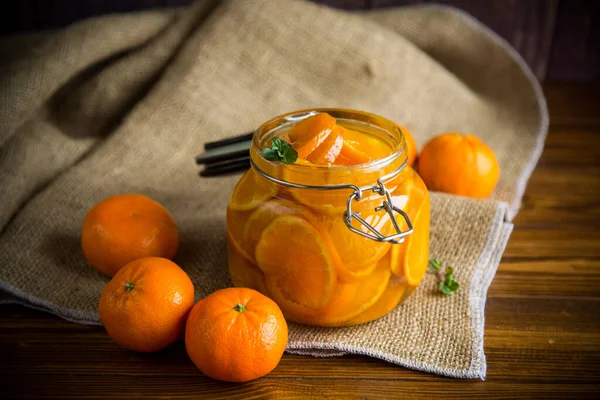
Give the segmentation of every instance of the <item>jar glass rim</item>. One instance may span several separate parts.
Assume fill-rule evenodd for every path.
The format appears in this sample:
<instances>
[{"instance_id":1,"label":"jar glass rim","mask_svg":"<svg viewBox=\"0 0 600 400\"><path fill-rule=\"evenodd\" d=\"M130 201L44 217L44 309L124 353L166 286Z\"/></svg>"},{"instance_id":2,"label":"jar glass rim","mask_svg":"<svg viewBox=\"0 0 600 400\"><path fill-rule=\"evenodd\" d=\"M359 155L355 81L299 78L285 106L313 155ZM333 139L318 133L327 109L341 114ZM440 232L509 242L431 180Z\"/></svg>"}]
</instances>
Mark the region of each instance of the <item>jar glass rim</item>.
<instances>
[{"instance_id":1,"label":"jar glass rim","mask_svg":"<svg viewBox=\"0 0 600 400\"><path fill-rule=\"evenodd\" d=\"M312 108L289 112L275 117L265 122L256 130L252 140L252 148L264 161L269 162L263 158L261 153L263 148L262 143L264 137L273 131L286 126L291 126L314 114L323 113L327 113L338 119L342 119L355 121L372 126L387 133L394 141L394 146L388 155L362 164L352 165L336 165L326 166L295 164L286 164L287 168L309 169L309 168L326 171L344 170L346 171L351 170L364 171L365 169L373 170L385 167L402 156L406 157L406 143L404 135L400 127L390 120L378 115L363 111L351 109L339 108Z\"/></svg>"}]
</instances>

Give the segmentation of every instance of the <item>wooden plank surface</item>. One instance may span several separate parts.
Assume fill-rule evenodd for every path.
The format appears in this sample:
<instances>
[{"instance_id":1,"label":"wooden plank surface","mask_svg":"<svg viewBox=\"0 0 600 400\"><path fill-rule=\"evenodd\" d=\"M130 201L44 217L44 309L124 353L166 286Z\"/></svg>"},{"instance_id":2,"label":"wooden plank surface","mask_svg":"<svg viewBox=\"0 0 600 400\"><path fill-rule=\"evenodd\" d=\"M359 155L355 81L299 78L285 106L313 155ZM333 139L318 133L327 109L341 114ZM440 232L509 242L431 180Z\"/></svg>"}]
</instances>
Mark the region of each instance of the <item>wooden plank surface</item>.
<instances>
[{"instance_id":1,"label":"wooden plank surface","mask_svg":"<svg viewBox=\"0 0 600 400\"><path fill-rule=\"evenodd\" d=\"M229 384L217 382L203 376L188 359L182 342L154 355L134 354L115 345L101 328L76 325L46 314L16 306L0 307L0 398L104 399L108 398L317 399L332 398L355 399L431 398L435 397L503 399L516 398L596 398L600 387L600 144L600 86L546 85L552 122L546 149L527 189L522 210L515 221L515 229L489 292L486 307L485 350L488 362L488 376L486 382L456 380L410 370L367 357L352 356L324 359L287 355L271 374L257 381L245 384Z\"/></svg>"}]
</instances>

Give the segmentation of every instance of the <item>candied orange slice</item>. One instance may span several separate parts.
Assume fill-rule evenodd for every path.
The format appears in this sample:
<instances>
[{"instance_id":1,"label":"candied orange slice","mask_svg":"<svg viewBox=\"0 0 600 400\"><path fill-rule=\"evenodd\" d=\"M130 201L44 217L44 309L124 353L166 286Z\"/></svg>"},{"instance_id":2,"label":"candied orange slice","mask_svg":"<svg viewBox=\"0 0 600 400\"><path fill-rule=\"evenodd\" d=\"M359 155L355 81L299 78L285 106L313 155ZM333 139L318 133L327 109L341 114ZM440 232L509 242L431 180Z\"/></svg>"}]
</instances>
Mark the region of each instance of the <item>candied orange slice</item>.
<instances>
[{"instance_id":1,"label":"candied orange slice","mask_svg":"<svg viewBox=\"0 0 600 400\"><path fill-rule=\"evenodd\" d=\"M243 230L242 239L243 246L247 253L254 256L256 247L265 228L277 217L285 215L295 215L306 219L315 225L313 221L317 218L312 215L310 210L303 206L287 200L273 199L262 204L254 210L248 219Z\"/></svg>"},{"instance_id":2,"label":"candied orange slice","mask_svg":"<svg viewBox=\"0 0 600 400\"><path fill-rule=\"evenodd\" d=\"M303 185L314 186L319 186L344 185L352 184L360 187L375 182L380 175L378 171L372 172L367 178L361 174L357 174L350 169L340 168L324 168L313 164L308 161L301 163L296 163L302 165L303 168L293 165L284 165L282 176L285 181ZM286 192L291 195L299 202L321 213L325 213L331 215L341 215L346 211L348 198L352 193L352 189L325 190L288 188ZM372 198L381 205L381 196L367 193ZM304 168L312 166L312 168Z\"/></svg>"},{"instance_id":3,"label":"candied orange slice","mask_svg":"<svg viewBox=\"0 0 600 400\"><path fill-rule=\"evenodd\" d=\"M335 126L324 142L305 158L316 165L326 165L333 164L336 160L342 149L344 141L341 127Z\"/></svg>"},{"instance_id":4,"label":"candied orange slice","mask_svg":"<svg viewBox=\"0 0 600 400\"><path fill-rule=\"evenodd\" d=\"M351 160L347 158L340 152L336 160L335 165L339 165L350 166L355 164Z\"/></svg>"},{"instance_id":5,"label":"candied orange slice","mask_svg":"<svg viewBox=\"0 0 600 400\"><path fill-rule=\"evenodd\" d=\"M406 280L398 277L392 276L389 281L388 285L385 289L382 295L377 302L355 317L344 322L344 324L353 325L364 323L377 319L385 315L394 309L400 302L407 288Z\"/></svg>"},{"instance_id":6,"label":"candied orange slice","mask_svg":"<svg viewBox=\"0 0 600 400\"><path fill-rule=\"evenodd\" d=\"M406 244L407 238L404 243L394 244L391 245L390 254L390 268L393 274L399 277L404 277L404 270L401 259L402 253L405 253L406 249Z\"/></svg>"},{"instance_id":7,"label":"candied orange slice","mask_svg":"<svg viewBox=\"0 0 600 400\"><path fill-rule=\"evenodd\" d=\"M260 240L263 231L275 218L285 215L293 215L301 217L307 220L320 234L324 244L330 256L339 278L346 281L350 281L359 279L373 272L376 266L376 262L363 268L349 270L344 266L337 251L330 238L327 229L331 224L333 218L342 218L336 217L318 216L311 211L306 207L288 200L282 199L276 199L264 203L254 210L248 219L244 228L242 238L244 238L237 243L241 243L244 250L244 254L248 254L252 256L250 259L255 255L255 250Z\"/></svg>"},{"instance_id":8,"label":"candied orange slice","mask_svg":"<svg viewBox=\"0 0 600 400\"><path fill-rule=\"evenodd\" d=\"M226 215L227 221L227 231L228 239L238 252L244 256L247 260L252 261L254 257L254 254L246 251L244 246L241 245L244 243L244 228L251 214L251 211L234 211L227 207Z\"/></svg>"},{"instance_id":9,"label":"candied orange slice","mask_svg":"<svg viewBox=\"0 0 600 400\"><path fill-rule=\"evenodd\" d=\"M376 263L387 253L390 248L390 243L380 242L362 236L350 230L346 224L342 216L334 220L329 231L329 236L340 257L342 265L351 273L358 273L360 276L360 271ZM393 226L389 216L385 211L377 212L373 212L374 204L368 204L356 205L359 211L362 207L361 215L363 219L385 235L389 235ZM353 226L365 233L371 233L367 228L354 221Z\"/></svg>"},{"instance_id":10,"label":"candied orange slice","mask_svg":"<svg viewBox=\"0 0 600 400\"><path fill-rule=\"evenodd\" d=\"M322 131L331 130L336 126L337 122L335 118L326 113L319 113L306 118L293 126L291 130L287 132L290 141L294 142L302 138L310 137Z\"/></svg>"},{"instance_id":11,"label":"candied orange slice","mask_svg":"<svg viewBox=\"0 0 600 400\"><path fill-rule=\"evenodd\" d=\"M390 145L383 140L373 135L366 133L356 131L352 129L344 128L344 142L364 153L372 160L384 157L390 154L391 150ZM348 157L345 151L344 156Z\"/></svg>"},{"instance_id":12,"label":"candied orange slice","mask_svg":"<svg viewBox=\"0 0 600 400\"><path fill-rule=\"evenodd\" d=\"M368 266L363 270L351 271L346 271L329 236L328 229L331 225L332 218L340 218L316 214L307 207L284 198L278 198L266 202L262 204L251 213L244 221L245 225L242 232L241 237L236 244L238 248L242 248L242 255L248 254L250 261L254 259L255 251L264 230L274 219L280 216L289 215L301 217L311 224L319 233L335 267L337 273L342 275L342 279L350 280L357 279L370 273L375 269L375 265ZM237 222L230 226L233 231L237 228ZM230 212L228 209L228 216Z\"/></svg>"},{"instance_id":13,"label":"candied orange slice","mask_svg":"<svg viewBox=\"0 0 600 400\"><path fill-rule=\"evenodd\" d=\"M387 286L391 275L388 262L385 260L379 262L376 269L369 275L359 281L351 282L338 282L330 302L324 307L318 310L318 314L309 319L308 323L329 326L334 326L339 325L357 316L377 302L384 292Z\"/></svg>"},{"instance_id":14,"label":"candied orange slice","mask_svg":"<svg viewBox=\"0 0 600 400\"><path fill-rule=\"evenodd\" d=\"M346 165L354 165L366 163L371 161L371 157L364 152L358 149L356 145L351 142L347 140L344 140L338 159L340 159L339 164Z\"/></svg>"},{"instance_id":15,"label":"candied orange slice","mask_svg":"<svg viewBox=\"0 0 600 400\"><path fill-rule=\"evenodd\" d=\"M287 292L279 286L279 285L274 279L265 278L265 285L267 289L267 296L276 302L282 311L286 319L291 322L303 323L308 324L318 313L317 309L307 307L293 300Z\"/></svg>"},{"instance_id":16,"label":"candied orange slice","mask_svg":"<svg viewBox=\"0 0 600 400\"><path fill-rule=\"evenodd\" d=\"M366 174L362 173L358 174L351 169L343 168L324 168L299 158L295 165L283 165L282 180L297 184L311 186L324 186L353 184L360 187L374 184L382 174L380 170L374 170ZM346 210L348 197L352 194L352 190L323 190L290 188L285 191L285 195L291 195L299 202L321 213L334 214L340 215ZM341 163L351 165L351 161L338 155L334 165ZM373 198L378 198L376 206L381 204L381 196L366 193Z\"/></svg>"},{"instance_id":17,"label":"candied orange slice","mask_svg":"<svg viewBox=\"0 0 600 400\"><path fill-rule=\"evenodd\" d=\"M392 244L391 257L391 269L394 274L398 276L405 276L405 269L404 262L406 254L409 250L409 243L414 239L410 238L416 233L417 227L416 223L419 218L421 208L426 207L428 212L428 205L424 205L425 199L428 196L426 188L412 168L409 168L398 177L399 184L391 193L394 204L404 210L407 214L412 223L415 230L412 234L406 237L404 242L399 244ZM407 225L402 217L397 218L401 230L407 230ZM419 230L423 229L419 227Z\"/></svg>"},{"instance_id":18,"label":"candied orange slice","mask_svg":"<svg viewBox=\"0 0 600 400\"><path fill-rule=\"evenodd\" d=\"M303 137L294 142L291 146L298 152L298 158L305 159L323 143L328 137L331 134L332 130L328 129L319 132L311 136Z\"/></svg>"},{"instance_id":19,"label":"candied orange slice","mask_svg":"<svg viewBox=\"0 0 600 400\"><path fill-rule=\"evenodd\" d=\"M340 259L339 263L336 263L337 268L338 276L340 280L349 282L354 281L361 279L370 274L376 269L377 263L375 263L359 268L354 268L350 269L346 267Z\"/></svg>"},{"instance_id":20,"label":"candied orange slice","mask_svg":"<svg viewBox=\"0 0 600 400\"><path fill-rule=\"evenodd\" d=\"M323 239L317 229L301 217L290 215L275 218L264 230L256 249L256 259L259 266L272 286L277 286L283 298L309 308L321 308L329 302L334 290L337 277L335 268Z\"/></svg>"},{"instance_id":21,"label":"candied orange slice","mask_svg":"<svg viewBox=\"0 0 600 400\"><path fill-rule=\"evenodd\" d=\"M413 221L414 232L406 238L405 251L400 252L399 263L403 268L408 284L415 286L419 284L425 273L428 265L429 251L430 217L430 200L427 194L422 202L417 215Z\"/></svg>"},{"instance_id":22,"label":"candied orange slice","mask_svg":"<svg viewBox=\"0 0 600 400\"><path fill-rule=\"evenodd\" d=\"M339 279L343 281L354 281L362 278L372 273L375 269L377 265L376 263L359 268L349 269L344 265L338 251L332 241L329 232L332 226L338 219L343 218L342 216L330 216L326 214L322 215L313 214L309 212L304 214L304 216L320 233L334 265Z\"/></svg>"},{"instance_id":23,"label":"candied orange slice","mask_svg":"<svg viewBox=\"0 0 600 400\"><path fill-rule=\"evenodd\" d=\"M325 191L321 190L288 188L287 192L293 196L297 201L317 211L330 214L342 214L346 209L347 200L352 191L350 190L329 190ZM355 178L347 171L338 171L334 170L328 171L302 171L292 168L288 168L284 167L283 173L283 177L286 181L304 185L317 186L324 186L336 184L355 184Z\"/></svg>"},{"instance_id":24,"label":"candied orange slice","mask_svg":"<svg viewBox=\"0 0 600 400\"><path fill-rule=\"evenodd\" d=\"M265 201L275 196L277 192L277 186L265 179L260 179L257 173L253 169L249 169L241 178L234 189L229 201L229 208L236 211L247 211L255 208Z\"/></svg>"},{"instance_id":25,"label":"candied orange slice","mask_svg":"<svg viewBox=\"0 0 600 400\"><path fill-rule=\"evenodd\" d=\"M291 143L291 140L289 136L288 132L282 132L277 135L280 139L281 139L289 143Z\"/></svg>"},{"instance_id":26,"label":"candied orange slice","mask_svg":"<svg viewBox=\"0 0 600 400\"><path fill-rule=\"evenodd\" d=\"M234 285L238 287L244 287L254 289L266 294L267 290L264 281L264 276L260 269L248 260L239 252L238 248L231 240L230 234L228 237L228 268L230 277Z\"/></svg>"},{"instance_id":27,"label":"candied orange slice","mask_svg":"<svg viewBox=\"0 0 600 400\"><path fill-rule=\"evenodd\" d=\"M293 147L298 153L298 158L306 158L321 145L336 128L336 119L325 113L320 113L307 118L295 125L288 133L290 139Z\"/></svg>"}]
</instances>

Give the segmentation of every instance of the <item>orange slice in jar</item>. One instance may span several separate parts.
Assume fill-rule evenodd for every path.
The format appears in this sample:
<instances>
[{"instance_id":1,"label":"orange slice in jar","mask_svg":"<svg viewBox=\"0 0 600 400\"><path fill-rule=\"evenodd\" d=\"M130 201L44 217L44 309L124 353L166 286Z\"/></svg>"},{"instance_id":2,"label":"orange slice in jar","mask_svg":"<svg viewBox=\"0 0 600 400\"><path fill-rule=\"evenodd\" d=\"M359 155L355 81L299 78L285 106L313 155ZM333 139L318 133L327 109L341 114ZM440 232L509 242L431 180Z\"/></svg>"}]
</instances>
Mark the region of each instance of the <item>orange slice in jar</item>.
<instances>
[{"instance_id":1,"label":"orange slice in jar","mask_svg":"<svg viewBox=\"0 0 600 400\"><path fill-rule=\"evenodd\" d=\"M346 165L356 165L366 163L371 161L371 157L366 153L358 149L358 145L354 144L348 140L344 140L338 159L340 160L339 164Z\"/></svg>"},{"instance_id":2,"label":"orange slice in jar","mask_svg":"<svg viewBox=\"0 0 600 400\"><path fill-rule=\"evenodd\" d=\"M340 153L337 158L335 164L337 165L341 165L348 166L355 165L351 160L347 158L341 153Z\"/></svg>"},{"instance_id":3,"label":"orange slice in jar","mask_svg":"<svg viewBox=\"0 0 600 400\"><path fill-rule=\"evenodd\" d=\"M292 192L298 189L289 188L281 184L278 188L278 192L277 197L285 199L291 201L296 201L296 199ZM286 174L286 170L289 168L288 163L280 166L278 177L279 178L285 181L290 176ZM312 168L316 166L308 161L304 160L305 159L298 158L294 164L304 166L308 168Z\"/></svg>"},{"instance_id":4,"label":"orange slice in jar","mask_svg":"<svg viewBox=\"0 0 600 400\"><path fill-rule=\"evenodd\" d=\"M341 260L335 265L340 267L337 270L339 279L346 282L350 282L362 279L370 274L376 269L377 263L374 263L361 268L356 268L350 269L346 268Z\"/></svg>"},{"instance_id":5,"label":"orange slice in jar","mask_svg":"<svg viewBox=\"0 0 600 400\"><path fill-rule=\"evenodd\" d=\"M344 142L343 137L343 131L341 127L336 125L324 142L305 158L310 162L317 165L326 165L333 164L336 160L342 148Z\"/></svg>"},{"instance_id":6,"label":"orange slice in jar","mask_svg":"<svg viewBox=\"0 0 600 400\"><path fill-rule=\"evenodd\" d=\"M332 132L336 126L336 119L326 113L321 113L309 117L294 125L292 129L288 131L288 135L293 147L298 153L298 158L304 159L319 147L327 138Z\"/></svg>"},{"instance_id":7,"label":"orange slice in jar","mask_svg":"<svg viewBox=\"0 0 600 400\"><path fill-rule=\"evenodd\" d=\"M237 251L249 261L253 261L255 255L246 251L244 245L243 247L244 239L243 232L251 213L250 211L234 211L228 207L226 212L227 224L227 236L231 246L234 246Z\"/></svg>"},{"instance_id":8,"label":"orange slice in jar","mask_svg":"<svg viewBox=\"0 0 600 400\"><path fill-rule=\"evenodd\" d=\"M294 142L302 138L312 136L317 133L324 130L331 130L337 123L336 119L327 113L318 113L304 119L293 126L291 130L287 131L290 142Z\"/></svg>"},{"instance_id":9,"label":"orange slice in jar","mask_svg":"<svg viewBox=\"0 0 600 400\"><path fill-rule=\"evenodd\" d=\"M413 233L406 238L405 251L400 252L399 263L402 267L405 276L409 285L415 286L419 284L425 274L428 265L429 251L430 217L430 200L427 194L422 202L417 215L413 221L413 225L414 229Z\"/></svg>"},{"instance_id":10,"label":"orange slice in jar","mask_svg":"<svg viewBox=\"0 0 600 400\"><path fill-rule=\"evenodd\" d=\"M390 251L390 268L393 274L398 277L404 277L404 270L401 259L402 253L405 253L407 243L405 238L405 242L397 244L392 244Z\"/></svg>"},{"instance_id":11,"label":"orange slice in jar","mask_svg":"<svg viewBox=\"0 0 600 400\"><path fill-rule=\"evenodd\" d=\"M302 153L295 165L284 165L282 176L285 181L308 186L355 185L359 187L373 185L381 175L381 171L372 169L367 172L346 168L322 168L314 162L324 162L323 154L327 154L326 150L333 146L324 146L322 154L319 148L306 161L301 161ZM298 201L319 212L331 214L341 214L345 211L348 197L352 194L352 190L325 190L290 188L286 190L286 194L290 194ZM369 151L369 158L382 157L389 154L391 150L390 146L385 142L368 134L355 131L338 126L332 126L334 130L341 129L345 141L347 133L350 137L350 145L365 151ZM342 146L333 165L352 165L357 161L344 157L340 158L343 147L343 141ZM330 143L335 143L337 136L333 136ZM314 166L314 168L307 168L307 166ZM354 157L362 157L355 154ZM291 139L294 134L290 134Z\"/></svg>"},{"instance_id":12,"label":"orange slice in jar","mask_svg":"<svg viewBox=\"0 0 600 400\"><path fill-rule=\"evenodd\" d=\"M373 263L360 268L349 269L344 265L337 249L332 241L329 233L332 227L342 216L322 214L323 215L309 214L308 213L307 218L320 233L328 250L337 273L339 279L343 281L355 281L364 277L370 274L375 270L377 263Z\"/></svg>"},{"instance_id":13,"label":"orange slice in jar","mask_svg":"<svg viewBox=\"0 0 600 400\"><path fill-rule=\"evenodd\" d=\"M266 227L277 217L285 215L292 215L301 217L307 220L314 226L316 219L308 208L290 201L281 199L273 199L262 204L254 210L248 219L243 230L242 239L243 246L247 253L253 256L255 255L255 250L260 240L262 234Z\"/></svg>"},{"instance_id":14,"label":"orange slice in jar","mask_svg":"<svg viewBox=\"0 0 600 400\"><path fill-rule=\"evenodd\" d=\"M320 234L324 245L329 253L333 264L340 279L348 281L359 279L371 273L375 269L376 264L369 265L364 268L350 271L344 267L338 254L329 236L328 229L331 225L333 218L342 218L336 216L318 215L314 213L308 208L302 205L283 198L269 200L262 204L253 211L244 221L244 226L241 236L231 235L242 239L235 240L235 245L248 260L255 260L255 251L264 230L274 219L280 216L289 215L302 217L314 227ZM236 230L237 223L228 223L232 230ZM228 210L228 219L230 213L235 213Z\"/></svg>"},{"instance_id":15,"label":"orange slice in jar","mask_svg":"<svg viewBox=\"0 0 600 400\"><path fill-rule=\"evenodd\" d=\"M360 187L375 185L377 180L381 175L381 171L372 171L366 174L349 168L324 168L315 165L314 168L299 168L293 165L285 165L282 172L283 180L301 185L314 186L353 185ZM351 189L321 190L301 188L288 188L285 193L292 196L299 202L320 213L341 216L346 211L348 198L353 193ZM371 210L382 203L383 199L380 195L368 191L364 193L366 198L360 201L363 205L367 203L372 205ZM314 165L305 163L301 166ZM393 189L392 185L387 188Z\"/></svg>"},{"instance_id":16,"label":"orange slice in jar","mask_svg":"<svg viewBox=\"0 0 600 400\"><path fill-rule=\"evenodd\" d=\"M267 290L264 281L264 276L260 269L248 260L239 252L238 248L231 240L230 234L228 236L228 269L231 280L236 287L244 287L256 290L266 294Z\"/></svg>"},{"instance_id":17,"label":"orange slice in jar","mask_svg":"<svg viewBox=\"0 0 600 400\"><path fill-rule=\"evenodd\" d=\"M379 318L387 314L399 305L407 288L407 284L404 278L397 277L392 275L387 286L382 295L377 302L352 319L346 321L344 324L353 325L365 323Z\"/></svg>"},{"instance_id":18,"label":"orange slice in jar","mask_svg":"<svg viewBox=\"0 0 600 400\"><path fill-rule=\"evenodd\" d=\"M344 140L346 145L350 146L366 155L371 160L382 158L390 154L392 150L389 144L383 140L373 135L346 128L344 130ZM347 147L346 149L342 148L342 152L345 157L350 158L348 152L349 148ZM354 156L359 156L355 152Z\"/></svg>"},{"instance_id":19,"label":"orange slice in jar","mask_svg":"<svg viewBox=\"0 0 600 400\"><path fill-rule=\"evenodd\" d=\"M390 249L390 243L382 242L378 242L354 232L349 229L344 220L343 215L334 220L329 231L329 236L340 257L342 264L349 273L357 273L377 263ZM364 203L356 203L353 211L359 211L363 219L384 235L389 235L393 226L390 217L385 211L375 212L374 209L376 202L366 202ZM353 226L364 233L371 233L367 227L363 226L357 221L353 221ZM382 201L378 199L378 204Z\"/></svg>"},{"instance_id":20,"label":"orange slice in jar","mask_svg":"<svg viewBox=\"0 0 600 400\"><path fill-rule=\"evenodd\" d=\"M319 309L328 303L334 291L337 277L335 268L328 250L318 230L303 218L291 215L276 217L264 230L256 249L256 259L259 267L265 275L270 294L272 286L281 292L281 298L308 308Z\"/></svg>"},{"instance_id":21,"label":"orange slice in jar","mask_svg":"<svg viewBox=\"0 0 600 400\"><path fill-rule=\"evenodd\" d=\"M398 276L405 276L410 285L418 285L426 270L428 262L428 254L430 211L430 201L427 189L421 179L411 168L403 174L402 181L392 193L392 199L394 203L405 211L410 219L414 229L413 233L407 236L402 244L392 244L391 271ZM405 220L399 217L400 227L404 231L407 227Z\"/></svg>"},{"instance_id":22,"label":"orange slice in jar","mask_svg":"<svg viewBox=\"0 0 600 400\"><path fill-rule=\"evenodd\" d=\"M317 309L307 307L295 301L284 289L280 287L278 283L274 280L267 278L265 280L265 284L267 291L266 295L277 303L288 322L307 323L319 314Z\"/></svg>"},{"instance_id":23,"label":"orange slice in jar","mask_svg":"<svg viewBox=\"0 0 600 400\"><path fill-rule=\"evenodd\" d=\"M309 137L301 138L298 141L294 142L292 147L296 150L298 154L298 158L305 159L314 151L325 141L332 131L330 130L324 130L314 135Z\"/></svg>"},{"instance_id":24,"label":"orange slice in jar","mask_svg":"<svg viewBox=\"0 0 600 400\"><path fill-rule=\"evenodd\" d=\"M281 199L267 201L254 210L248 219L244 228L241 243L244 250L244 254L250 254L252 259L255 254L255 250L260 240L263 231L275 218L285 215L295 215L303 218L313 226L320 234L324 244L330 256L339 278L345 281L351 281L359 279L373 272L376 266L376 263L357 269L349 270L345 268L336 249L329 236L328 229L331 225L333 218L340 218L342 217L319 216L315 214L306 207L288 200Z\"/></svg>"},{"instance_id":25,"label":"orange slice in jar","mask_svg":"<svg viewBox=\"0 0 600 400\"><path fill-rule=\"evenodd\" d=\"M422 205L422 201L425 195L426 187L419 188L418 181L420 179L412 168L408 168L397 177L398 185L391 192L392 202L406 213L414 227L415 220ZM404 268L401 262L403 256L407 249L407 245L411 234L405 238L404 242L397 244L392 244L391 255L391 269L394 274L398 276L404 276ZM405 231L408 227L404 219L399 214L396 219L401 230Z\"/></svg>"},{"instance_id":26,"label":"orange slice in jar","mask_svg":"<svg viewBox=\"0 0 600 400\"><path fill-rule=\"evenodd\" d=\"M388 261L380 261L374 271L369 275L358 281L350 282L338 282L334 293L329 303L324 307L318 310L318 314L311 318L307 323L328 326L337 326L357 316L377 302L383 294L387 286L391 275Z\"/></svg>"},{"instance_id":27,"label":"orange slice in jar","mask_svg":"<svg viewBox=\"0 0 600 400\"><path fill-rule=\"evenodd\" d=\"M238 211L245 211L252 210L265 201L275 196L278 190L275 184L260 178L256 172L252 169L249 169L241 178L234 189L229 201L228 207L233 210Z\"/></svg>"},{"instance_id":28,"label":"orange slice in jar","mask_svg":"<svg viewBox=\"0 0 600 400\"><path fill-rule=\"evenodd\" d=\"M347 198L352 194L352 190L322 190L299 188L288 188L287 192L293 196L297 201L321 213L333 214L337 214L341 215L346 209ZM284 180L289 182L311 186L325 186L337 184L354 184L356 180L349 171L339 170L325 170L317 168L303 171L291 166L284 166L283 173ZM304 165L315 165L305 163Z\"/></svg>"}]
</instances>

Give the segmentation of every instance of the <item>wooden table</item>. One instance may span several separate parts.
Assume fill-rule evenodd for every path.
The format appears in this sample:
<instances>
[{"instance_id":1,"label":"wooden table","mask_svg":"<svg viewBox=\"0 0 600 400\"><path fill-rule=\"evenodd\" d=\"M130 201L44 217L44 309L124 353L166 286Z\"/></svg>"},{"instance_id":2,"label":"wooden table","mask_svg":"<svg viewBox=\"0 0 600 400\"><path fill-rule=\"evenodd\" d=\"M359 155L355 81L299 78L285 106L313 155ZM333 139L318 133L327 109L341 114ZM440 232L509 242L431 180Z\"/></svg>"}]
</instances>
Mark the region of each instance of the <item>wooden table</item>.
<instances>
[{"instance_id":1,"label":"wooden table","mask_svg":"<svg viewBox=\"0 0 600 400\"><path fill-rule=\"evenodd\" d=\"M324 359L287 355L270 375L246 384L219 383L204 376L189 361L181 342L157 354L138 354L123 350L113 343L102 328L76 325L50 315L16 306L0 306L0 398L60 398L95 399L147 397L172 398L250 399L255 398L345 398L376 398L389 399L409 396L413 399L438 397L533 398L600 398L600 233L600 86L545 85L551 116L551 127L543 157L529 183L522 209L515 222L515 228L489 293L486 310L485 350L488 360L488 381L462 381L409 370L378 360L358 356Z\"/></svg>"}]
</instances>

